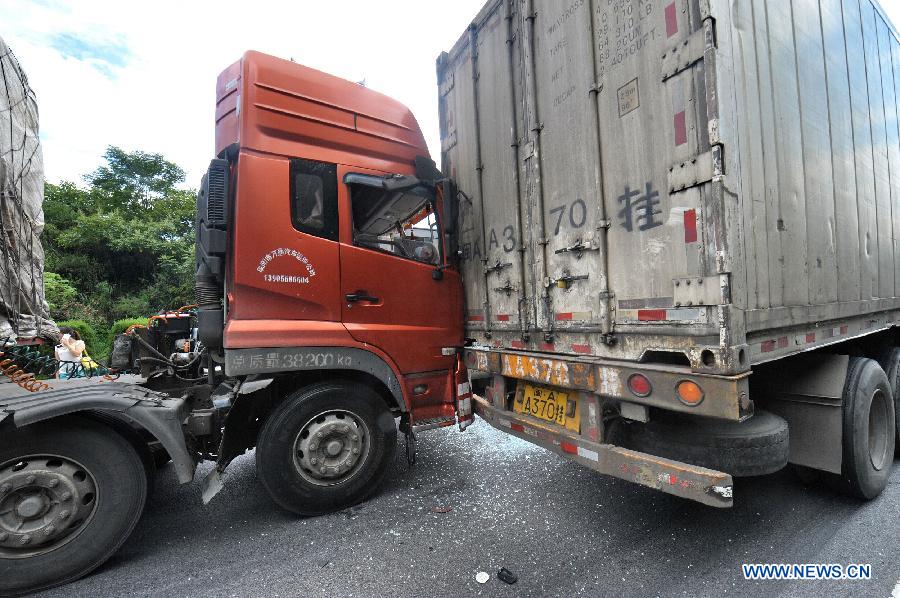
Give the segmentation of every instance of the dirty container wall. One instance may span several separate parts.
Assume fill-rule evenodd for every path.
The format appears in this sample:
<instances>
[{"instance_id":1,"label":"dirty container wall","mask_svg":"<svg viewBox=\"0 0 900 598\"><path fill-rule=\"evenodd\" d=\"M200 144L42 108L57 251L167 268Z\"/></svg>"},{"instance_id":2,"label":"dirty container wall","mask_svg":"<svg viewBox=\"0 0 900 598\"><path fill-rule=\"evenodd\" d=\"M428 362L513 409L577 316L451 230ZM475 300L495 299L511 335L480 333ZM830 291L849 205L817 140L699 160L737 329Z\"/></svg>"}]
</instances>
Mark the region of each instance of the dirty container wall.
<instances>
[{"instance_id":1,"label":"dirty container wall","mask_svg":"<svg viewBox=\"0 0 900 598\"><path fill-rule=\"evenodd\" d=\"M470 337L495 346L635 359L670 352L683 355L697 370L710 367L698 358L704 350L714 351L713 369L735 371L750 365L733 359L747 342L754 360L762 360L759 338L782 328L898 308L900 277L895 277L900 169L900 137L897 126L897 36L869 0L796 0L789 2L702 0L571 0L495 0L488 2L455 46L438 60L443 164L466 195L460 213Z\"/></svg>"}]
</instances>

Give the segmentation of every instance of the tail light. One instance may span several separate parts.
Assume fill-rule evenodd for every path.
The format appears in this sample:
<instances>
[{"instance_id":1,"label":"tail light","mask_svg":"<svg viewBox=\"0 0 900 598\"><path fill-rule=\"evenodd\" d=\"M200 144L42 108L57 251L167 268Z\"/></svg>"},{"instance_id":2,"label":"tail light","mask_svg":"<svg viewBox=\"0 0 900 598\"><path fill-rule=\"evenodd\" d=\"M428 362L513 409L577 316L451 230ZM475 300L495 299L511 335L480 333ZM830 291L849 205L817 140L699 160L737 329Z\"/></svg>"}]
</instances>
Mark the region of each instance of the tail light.
<instances>
[{"instance_id":1,"label":"tail light","mask_svg":"<svg viewBox=\"0 0 900 598\"><path fill-rule=\"evenodd\" d=\"M628 379L627 384L630 391L636 396L641 397L645 397L651 394L652 390L652 386L648 378L642 374L638 373L633 373Z\"/></svg>"}]
</instances>

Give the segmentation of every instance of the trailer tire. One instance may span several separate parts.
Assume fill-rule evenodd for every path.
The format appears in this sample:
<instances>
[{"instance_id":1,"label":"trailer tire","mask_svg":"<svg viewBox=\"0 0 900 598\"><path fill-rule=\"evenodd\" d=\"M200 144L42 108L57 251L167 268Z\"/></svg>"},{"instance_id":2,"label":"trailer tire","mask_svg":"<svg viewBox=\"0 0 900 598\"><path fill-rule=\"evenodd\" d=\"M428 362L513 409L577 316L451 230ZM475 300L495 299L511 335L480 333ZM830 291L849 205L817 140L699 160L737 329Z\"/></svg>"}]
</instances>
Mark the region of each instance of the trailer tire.
<instances>
[{"instance_id":1,"label":"trailer tire","mask_svg":"<svg viewBox=\"0 0 900 598\"><path fill-rule=\"evenodd\" d=\"M274 501L288 511L307 516L318 515L343 509L363 501L375 491L382 481L395 452L397 431L395 421L382 397L371 388L362 384L341 381L315 384L292 393L270 416L261 431L256 450L256 461L259 478Z\"/></svg>"},{"instance_id":2,"label":"trailer tire","mask_svg":"<svg viewBox=\"0 0 900 598\"><path fill-rule=\"evenodd\" d=\"M104 424L89 417L67 416L4 433L4 440L0 446L0 503L7 511L0 521L0 595L13 595L45 589L75 580L91 572L114 554L130 535L141 516L147 496L147 478L142 460L129 441Z\"/></svg>"},{"instance_id":3,"label":"trailer tire","mask_svg":"<svg viewBox=\"0 0 900 598\"><path fill-rule=\"evenodd\" d=\"M895 422L895 455L900 458L900 348L896 347L892 347L883 353L879 362L887 375L891 388L894 400Z\"/></svg>"},{"instance_id":4,"label":"trailer tire","mask_svg":"<svg viewBox=\"0 0 900 598\"><path fill-rule=\"evenodd\" d=\"M788 465L789 437L787 422L781 417L767 411L757 411L753 417L743 422L735 422L669 414L653 419L647 424L631 424L626 434L627 448L724 472L736 477L764 475L778 471Z\"/></svg>"},{"instance_id":5,"label":"trailer tire","mask_svg":"<svg viewBox=\"0 0 900 598\"><path fill-rule=\"evenodd\" d=\"M886 374L875 360L851 356L842 398L842 469L841 478L846 490L852 495L867 500L877 497L887 485L894 456L894 445L896 440L894 402L891 385Z\"/></svg>"}]
</instances>

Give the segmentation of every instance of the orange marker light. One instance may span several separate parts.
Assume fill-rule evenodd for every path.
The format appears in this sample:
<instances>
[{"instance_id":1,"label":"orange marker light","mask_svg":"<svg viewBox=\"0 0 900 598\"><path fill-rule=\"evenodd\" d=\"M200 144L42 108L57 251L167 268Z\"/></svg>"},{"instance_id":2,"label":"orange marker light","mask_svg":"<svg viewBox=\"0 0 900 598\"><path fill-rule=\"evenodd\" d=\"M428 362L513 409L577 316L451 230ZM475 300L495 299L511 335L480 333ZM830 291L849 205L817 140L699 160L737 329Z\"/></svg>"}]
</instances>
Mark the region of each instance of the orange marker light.
<instances>
[{"instance_id":1,"label":"orange marker light","mask_svg":"<svg viewBox=\"0 0 900 598\"><path fill-rule=\"evenodd\" d=\"M677 384L676 391L679 399L684 403L690 406L695 406L701 403L704 398L704 392L698 384L689 380L683 380Z\"/></svg>"}]
</instances>

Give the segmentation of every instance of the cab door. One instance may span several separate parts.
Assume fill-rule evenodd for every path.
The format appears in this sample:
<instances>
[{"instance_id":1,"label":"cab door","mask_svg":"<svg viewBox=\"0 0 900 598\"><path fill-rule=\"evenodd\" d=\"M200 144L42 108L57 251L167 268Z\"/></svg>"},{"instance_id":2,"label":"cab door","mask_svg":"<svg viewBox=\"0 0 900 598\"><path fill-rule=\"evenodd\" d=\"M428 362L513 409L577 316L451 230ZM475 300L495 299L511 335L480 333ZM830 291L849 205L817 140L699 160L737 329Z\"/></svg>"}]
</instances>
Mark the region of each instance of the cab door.
<instances>
[{"instance_id":1,"label":"cab door","mask_svg":"<svg viewBox=\"0 0 900 598\"><path fill-rule=\"evenodd\" d=\"M376 186L383 173L352 167L339 167L339 198L341 228L340 249L342 321L355 340L375 346L389 355L406 379L407 394L413 401L415 421L453 415L455 408L455 385L456 353L444 349L460 347L463 341L461 280L457 271L446 266L440 215L431 191L420 187L402 193L386 191Z\"/></svg>"}]
</instances>

